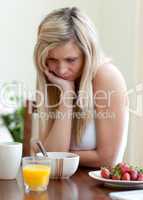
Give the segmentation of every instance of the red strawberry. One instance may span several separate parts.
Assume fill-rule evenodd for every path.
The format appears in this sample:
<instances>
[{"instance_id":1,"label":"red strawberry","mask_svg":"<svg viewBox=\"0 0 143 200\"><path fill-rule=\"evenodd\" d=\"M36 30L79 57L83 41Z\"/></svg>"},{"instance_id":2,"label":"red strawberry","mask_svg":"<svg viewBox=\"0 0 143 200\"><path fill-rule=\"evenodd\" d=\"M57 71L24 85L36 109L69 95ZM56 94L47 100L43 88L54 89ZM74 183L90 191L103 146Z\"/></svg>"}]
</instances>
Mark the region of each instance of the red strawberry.
<instances>
[{"instance_id":1,"label":"red strawberry","mask_svg":"<svg viewBox=\"0 0 143 200\"><path fill-rule=\"evenodd\" d=\"M102 168L101 169L101 175L102 177L107 179L110 178L110 173L109 169L108 169L104 167Z\"/></svg>"},{"instance_id":2,"label":"red strawberry","mask_svg":"<svg viewBox=\"0 0 143 200\"><path fill-rule=\"evenodd\" d=\"M124 163L121 163L118 165L122 175L125 173L130 171L130 166L129 168L128 164Z\"/></svg>"},{"instance_id":3,"label":"red strawberry","mask_svg":"<svg viewBox=\"0 0 143 200\"><path fill-rule=\"evenodd\" d=\"M127 172L125 172L122 176L121 180L122 179L123 180L127 180L127 181L131 180L131 177L129 173Z\"/></svg>"},{"instance_id":4,"label":"red strawberry","mask_svg":"<svg viewBox=\"0 0 143 200\"><path fill-rule=\"evenodd\" d=\"M141 173L139 173L138 176L137 180L139 181L143 181L143 174Z\"/></svg>"},{"instance_id":5,"label":"red strawberry","mask_svg":"<svg viewBox=\"0 0 143 200\"><path fill-rule=\"evenodd\" d=\"M131 168L129 172L131 177L131 180L137 180L138 176L138 171L132 168Z\"/></svg>"}]
</instances>

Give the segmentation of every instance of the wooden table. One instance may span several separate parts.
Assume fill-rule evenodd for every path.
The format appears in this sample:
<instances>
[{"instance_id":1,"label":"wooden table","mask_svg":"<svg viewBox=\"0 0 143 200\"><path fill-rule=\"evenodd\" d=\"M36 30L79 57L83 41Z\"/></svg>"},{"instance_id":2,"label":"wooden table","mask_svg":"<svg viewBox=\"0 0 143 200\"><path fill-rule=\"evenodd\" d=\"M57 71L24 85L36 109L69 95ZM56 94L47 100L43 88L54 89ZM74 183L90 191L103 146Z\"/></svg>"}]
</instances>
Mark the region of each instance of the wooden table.
<instances>
[{"instance_id":1,"label":"wooden table","mask_svg":"<svg viewBox=\"0 0 143 200\"><path fill-rule=\"evenodd\" d=\"M23 183L21 175L18 176L17 180L0 180L0 200L110 200L110 198L108 195L108 193L115 190L107 188L106 188L102 185L97 184L95 180L88 176L88 171L92 170L91 169L81 168L76 172L76 174L69 179L61 180L50 180L47 191L45 192L38 193L34 192L32 192L25 194L24 191Z\"/></svg>"}]
</instances>

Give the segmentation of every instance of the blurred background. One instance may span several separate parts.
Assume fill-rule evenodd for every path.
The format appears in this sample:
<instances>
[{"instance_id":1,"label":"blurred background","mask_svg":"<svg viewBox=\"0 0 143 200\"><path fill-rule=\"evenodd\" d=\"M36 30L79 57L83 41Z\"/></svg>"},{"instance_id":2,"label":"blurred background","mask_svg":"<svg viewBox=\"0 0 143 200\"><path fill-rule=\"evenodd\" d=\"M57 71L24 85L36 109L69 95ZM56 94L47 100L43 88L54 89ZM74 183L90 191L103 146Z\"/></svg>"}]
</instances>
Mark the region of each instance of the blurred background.
<instances>
[{"instance_id":1,"label":"blurred background","mask_svg":"<svg viewBox=\"0 0 143 200\"><path fill-rule=\"evenodd\" d=\"M100 41L104 51L106 52L108 56L112 58L113 62L123 74L127 83L130 101L130 112L129 135L128 144L126 152L125 159L127 162L131 162L142 165L143 163L142 149L143 143L143 100L142 96L143 90L143 58L142 54L143 50L143 41L142 37L143 33L143 0L137 0L132 1L128 0L89 0L52 0L15 0L11 1L7 0L3 1L1 0L0 13L0 84L13 81L24 83L25 87L31 90L35 89L35 70L33 62L33 50L36 40L37 28L40 22L47 13L54 9L69 6L77 6L87 14L94 22L99 34Z\"/></svg>"}]
</instances>

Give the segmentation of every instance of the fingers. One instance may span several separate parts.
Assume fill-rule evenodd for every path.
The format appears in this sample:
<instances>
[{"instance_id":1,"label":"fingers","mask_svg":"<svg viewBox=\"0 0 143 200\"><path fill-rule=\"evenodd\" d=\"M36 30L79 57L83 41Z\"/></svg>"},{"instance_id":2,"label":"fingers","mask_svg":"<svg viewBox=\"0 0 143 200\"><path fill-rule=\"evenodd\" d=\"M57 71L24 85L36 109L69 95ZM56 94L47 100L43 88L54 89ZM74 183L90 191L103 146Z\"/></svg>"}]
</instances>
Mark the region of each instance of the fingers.
<instances>
[{"instance_id":1,"label":"fingers","mask_svg":"<svg viewBox=\"0 0 143 200\"><path fill-rule=\"evenodd\" d=\"M52 81L54 75L50 72L49 71L47 68L44 72L46 76L47 76L50 81Z\"/></svg>"},{"instance_id":2,"label":"fingers","mask_svg":"<svg viewBox=\"0 0 143 200\"><path fill-rule=\"evenodd\" d=\"M58 84L60 80L59 79L59 78L52 73L48 71L50 70L46 69L45 72L46 75L49 81L53 83Z\"/></svg>"},{"instance_id":3,"label":"fingers","mask_svg":"<svg viewBox=\"0 0 143 200\"><path fill-rule=\"evenodd\" d=\"M51 72L48 70L50 69L46 69L44 72L50 82L57 85L59 87L66 91L67 90L74 90L75 86L74 87L74 82L66 80L63 79L55 75Z\"/></svg>"}]
</instances>

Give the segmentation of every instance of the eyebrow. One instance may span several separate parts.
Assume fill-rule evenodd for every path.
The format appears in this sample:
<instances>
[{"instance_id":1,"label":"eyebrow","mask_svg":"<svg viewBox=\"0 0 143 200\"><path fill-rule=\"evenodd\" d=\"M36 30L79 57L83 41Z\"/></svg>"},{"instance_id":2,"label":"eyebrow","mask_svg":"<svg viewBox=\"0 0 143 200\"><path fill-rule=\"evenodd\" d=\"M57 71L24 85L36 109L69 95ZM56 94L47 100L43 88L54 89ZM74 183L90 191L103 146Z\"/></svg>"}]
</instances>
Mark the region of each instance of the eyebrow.
<instances>
[{"instance_id":1,"label":"eyebrow","mask_svg":"<svg viewBox=\"0 0 143 200\"><path fill-rule=\"evenodd\" d=\"M75 57L67 57L63 58L64 60L71 59L78 59L80 57L77 56L73 56ZM59 60L57 58L51 57L46 58L48 59Z\"/></svg>"}]
</instances>

